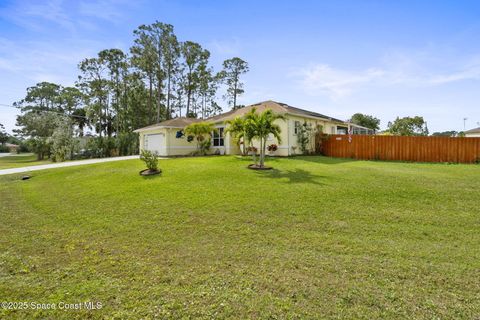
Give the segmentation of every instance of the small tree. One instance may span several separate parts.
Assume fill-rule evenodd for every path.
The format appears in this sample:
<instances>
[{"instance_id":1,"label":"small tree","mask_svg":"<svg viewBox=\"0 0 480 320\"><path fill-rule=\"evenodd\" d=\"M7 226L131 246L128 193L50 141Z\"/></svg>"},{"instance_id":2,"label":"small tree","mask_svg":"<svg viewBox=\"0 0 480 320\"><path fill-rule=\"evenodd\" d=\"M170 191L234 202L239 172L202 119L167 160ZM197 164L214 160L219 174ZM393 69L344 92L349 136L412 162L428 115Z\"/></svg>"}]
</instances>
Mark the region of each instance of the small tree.
<instances>
[{"instance_id":1,"label":"small tree","mask_svg":"<svg viewBox=\"0 0 480 320\"><path fill-rule=\"evenodd\" d=\"M57 162L62 162L73 157L73 152L76 145L76 141L73 136L73 131L70 119L62 118L57 118L57 125L52 135L48 140L51 144L51 157L52 161Z\"/></svg>"},{"instance_id":2,"label":"small tree","mask_svg":"<svg viewBox=\"0 0 480 320\"><path fill-rule=\"evenodd\" d=\"M393 123L391 122L388 123L388 132L394 135L407 136L428 136L429 133L426 121L420 116L413 117L407 117L401 118L397 117Z\"/></svg>"},{"instance_id":3,"label":"small tree","mask_svg":"<svg viewBox=\"0 0 480 320\"><path fill-rule=\"evenodd\" d=\"M158 156L156 152L154 152L147 150L142 150L140 155L140 159L144 162L147 167L149 171L153 172L155 171L159 171L158 168Z\"/></svg>"},{"instance_id":4,"label":"small tree","mask_svg":"<svg viewBox=\"0 0 480 320\"><path fill-rule=\"evenodd\" d=\"M207 122L196 122L198 123L193 123L187 126L184 130L186 135L194 136L197 144L197 153L200 155L205 155L210 146L211 136L212 132L217 131L213 123Z\"/></svg>"},{"instance_id":5,"label":"small tree","mask_svg":"<svg viewBox=\"0 0 480 320\"><path fill-rule=\"evenodd\" d=\"M365 127L372 129L376 131L380 129L379 124L380 126L380 119L377 118L373 116L360 113L356 113L350 118L349 122Z\"/></svg>"},{"instance_id":6,"label":"small tree","mask_svg":"<svg viewBox=\"0 0 480 320\"><path fill-rule=\"evenodd\" d=\"M19 134L30 137L29 142L30 148L37 156L37 160L43 160L45 156L50 156L51 141L50 137L51 137L58 123L58 115L50 112L43 112L31 111L17 117L17 125L23 127L19 130L14 130Z\"/></svg>"},{"instance_id":7,"label":"small tree","mask_svg":"<svg viewBox=\"0 0 480 320\"><path fill-rule=\"evenodd\" d=\"M270 134L271 134L276 138L279 143L281 143L281 138L280 136L281 130L279 125L274 123L277 120L285 120L285 117L282 115L274 113L271 109L268 109L259 114L257 113L254 107L250 112L245 115L246 129L246 135L249 141L252 141L252 139L258 139L260 142L260 152L259 167L264 167L267 140Z\"/></svg>"}]
</instances>

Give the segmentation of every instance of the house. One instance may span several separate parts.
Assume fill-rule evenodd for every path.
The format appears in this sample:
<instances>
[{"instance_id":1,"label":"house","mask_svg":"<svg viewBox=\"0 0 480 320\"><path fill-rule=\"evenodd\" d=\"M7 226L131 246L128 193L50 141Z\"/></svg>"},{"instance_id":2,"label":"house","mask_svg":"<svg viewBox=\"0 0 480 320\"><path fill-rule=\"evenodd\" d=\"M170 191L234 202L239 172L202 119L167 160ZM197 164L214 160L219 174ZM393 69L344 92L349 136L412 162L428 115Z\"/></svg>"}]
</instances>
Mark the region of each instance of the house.
<instances>
[{"instance_id":1,"label":"house","mask_svg":"<svg viewBox=\"0 0 480 320\"><path fill-rule=\"evenodd\" d=\"M9 147L10 153L16 153L18 148L19 148L19 145L9 143L5 143L5 145L8 149Z\"/></svg>"},{"instance_id":2,"label":"house","mask_svg":"<svg viewBox=\"0 0 480 320\"><path fill-rule=\"evenodd\" d=\"M373 134L373 130L318 113L290 106L286 104L269 100L234 110L206 119L198 119L181 117L164 121L159 123L135 130L139 134L140 142L140 150L144 149L157 152L160 156L169 156L188 155L197 149L194 141L189 142L182 129L191 123L205 121L213 122L218 130L212 134L212 144L210 152L220 154L241 154L240 146L235 143L230 135L225 133L226 121L242 116L249 112L252 108L256 108L258 113L270 108L274 112L285 116L286 120L276 120L281 127L281 144L273 136L266 144L278 144L278 149L271 155L284 156L294 155L302 153L297 142L297 134L300 127L305 123L312 128L312 131L321 129L324 133L331 134ZM314 151L314 139L311 139L308 149Z\"/></svg>"},{"instance_id":3,"label":"house","mask_svg":"<svg viewBox=\"0 0 480 320\"><path fill-rule=\"evenodd\" d=\"M465 133L465 137L480 137L480 127L476 128L463 132Z\"/></svg>"}]
</instances>

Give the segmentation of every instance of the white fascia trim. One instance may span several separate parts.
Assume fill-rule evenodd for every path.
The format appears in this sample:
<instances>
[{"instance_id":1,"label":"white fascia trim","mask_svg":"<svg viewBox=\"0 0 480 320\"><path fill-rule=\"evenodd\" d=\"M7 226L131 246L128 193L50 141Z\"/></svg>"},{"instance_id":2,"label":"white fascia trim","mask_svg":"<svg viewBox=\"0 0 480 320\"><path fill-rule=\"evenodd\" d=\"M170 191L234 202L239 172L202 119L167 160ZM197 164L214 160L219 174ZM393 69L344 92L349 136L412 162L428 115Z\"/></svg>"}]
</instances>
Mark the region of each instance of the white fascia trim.
<instances>
[{"instance_id":1,"label":"white fascia trim","mask_svg":"<svg viewBox=\"0 0 480 320\"><path fill-rule=\"evenodd\" d=\"M302 118L306 118L313 119L317 120L330 122L335 123L340 123L344 124L347 123L342 121L340 122L336 121L332 119L317 117L313 116L303 115L292 113L285 113L288 115L294 116Z\"/></svg>"},{"instance_id":2,"label":"white fascia trim","mask_svg":"<svg viewBox=\"0 0 480 320\"><path fill-rule=\"evenodd\" d=\"M154 127L142 129L139 129L132 131L138 133L152 131L160 129L168 128L169 129L182 129L185 127L171 126L156 126L158 127Z\"/></svg>"}]
</instances>

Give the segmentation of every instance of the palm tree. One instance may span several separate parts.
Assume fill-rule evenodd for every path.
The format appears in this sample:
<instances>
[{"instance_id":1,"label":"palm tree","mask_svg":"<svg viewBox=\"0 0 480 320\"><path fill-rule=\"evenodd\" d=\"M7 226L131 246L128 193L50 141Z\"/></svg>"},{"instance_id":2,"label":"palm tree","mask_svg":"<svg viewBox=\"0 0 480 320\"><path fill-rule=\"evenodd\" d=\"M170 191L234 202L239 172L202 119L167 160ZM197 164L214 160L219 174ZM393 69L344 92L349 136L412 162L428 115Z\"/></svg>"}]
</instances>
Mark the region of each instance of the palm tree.
<instances>
[{"instance_id":1,"label":"palm tree","mask_svg":"<svg viewBox=\"0 0 480 320\"><path fill-rule=\"evenodd\" d=\"M193 123L187 126L184 130L187 135L191 135L195 137L197 144L197 151L200 155L204 155L210 146L210 139L211 133L217 130L213 123L207 122L196 122L198 123Z\"/></svg>"},{"instance_id":2,"label":"palm tree","mask_svg":"<svg viewBox=\"0 0 480 320\"><path fill-rule=\"evenodd\" d=\"M226 132L230 133L232 137L234 142L239 146L242 139L243 139L242 155L246 155L246 144L250 142L246 140L245 122L245 118L239 117L237 117L232 120L227 120L226 123L228 125L225 131Z\"/></svg>"},{"instance_id":3,"label":"palm tree","mask_svg":"<svg viewBox=\"0 0 480 320\"><path fill-rule=\"evenodd\" d=\"M271 109L268 109L259 114L257 113L254 107L250 112L245 115L245 134L246 138L250 141L255 138L260 141L260 162L259 166L264 168L264 163L265 157L267 140L269 135L272 134L277 140L280 145L281 142L281 136L280 138L281 129L279 125L274 123L277 120L285 120L285 117L283 115L274 113Z\"/></svg>"}]
</instances>

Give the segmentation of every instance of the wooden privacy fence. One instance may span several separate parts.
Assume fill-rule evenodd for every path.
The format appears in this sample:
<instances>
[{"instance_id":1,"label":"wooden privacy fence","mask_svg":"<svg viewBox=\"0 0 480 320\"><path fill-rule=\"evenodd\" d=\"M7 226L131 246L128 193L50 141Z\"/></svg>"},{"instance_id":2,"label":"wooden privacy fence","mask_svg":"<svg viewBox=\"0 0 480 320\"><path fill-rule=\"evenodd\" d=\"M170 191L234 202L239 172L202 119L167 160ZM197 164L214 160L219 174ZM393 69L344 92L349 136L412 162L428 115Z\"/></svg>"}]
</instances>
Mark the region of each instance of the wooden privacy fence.
<instances>
[{"instance_id":1,"label":"wooden privacy fence","mask_svg":"<svg viewBox=\"0 0 480 320\"><path fill-rule=\"evenodd\" d=\"M359 135L329 135L327 136L317 135L316 140L316 151L327 156L371 160L390 160L426 162L480 163L480 138L427 137L393 136Z\"/></svg>"}]
</instances>

